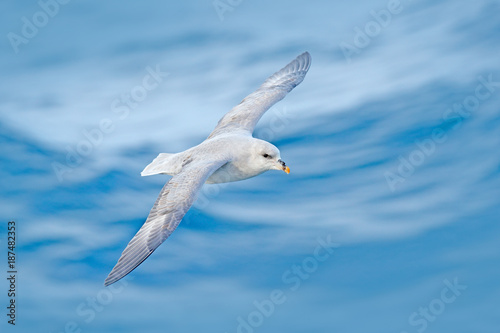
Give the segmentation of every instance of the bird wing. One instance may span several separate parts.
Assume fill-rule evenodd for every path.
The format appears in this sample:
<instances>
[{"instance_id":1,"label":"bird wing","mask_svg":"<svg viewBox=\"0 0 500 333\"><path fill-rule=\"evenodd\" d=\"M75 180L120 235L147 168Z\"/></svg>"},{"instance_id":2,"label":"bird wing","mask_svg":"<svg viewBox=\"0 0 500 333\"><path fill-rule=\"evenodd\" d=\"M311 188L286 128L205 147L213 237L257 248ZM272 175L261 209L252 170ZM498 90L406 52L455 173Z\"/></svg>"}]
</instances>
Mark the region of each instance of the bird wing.
<instances>
[{"instance_id":1,"label":"bird wing","mask_svg":"<svg viewBox=\"0 0 500 333\"><path fill-rule=\"evenodd\" d=\"M138 266L148 257L152 254L159 245L167 239L176 228L193 203L199 190L211 174L228 161L227 160L220 160L212 161L192 162L188 165L178 174L172 177L168 183L164 186L159 195L144 224L128 244L117 263L106 279L104 284L107 286L119 280L128 274Z\"/></svg>"},{"instance_id":2,"label":"bird wing","mask_svg":"<svg viewBox=\"0 0 500 333\"><path fill-rule=\"evenodd\" d=\"M282 69L271 76L255 91L242 100L239 104L229 111L224 117L220 119L217 125L208 138L210 138L225 133L236 131L247 131L251 134L262 115L273 105L282 99L295 87L302 82L311 64L311 55L306 51L291 62Z\"/></svg>"}]
</instances>

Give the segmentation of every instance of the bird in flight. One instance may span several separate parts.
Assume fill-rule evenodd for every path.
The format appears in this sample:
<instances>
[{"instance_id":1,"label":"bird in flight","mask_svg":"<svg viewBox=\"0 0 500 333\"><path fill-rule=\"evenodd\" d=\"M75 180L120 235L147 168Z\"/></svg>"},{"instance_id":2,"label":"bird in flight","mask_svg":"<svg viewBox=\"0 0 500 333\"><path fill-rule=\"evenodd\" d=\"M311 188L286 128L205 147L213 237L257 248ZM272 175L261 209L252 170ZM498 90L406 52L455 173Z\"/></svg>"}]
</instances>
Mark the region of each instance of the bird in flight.
<instances>
[{"instance_id":1,"label":"bird in flight","mask_svg":"<svg viewBox=\"0 0 500 333\"><path fill-rule=\"evenodd\" d=\"M167 239L176 228L195 200L198 192L204 183L211 184L238 181L253 177L269 170L282 170L288 174L291 169L282 161L278 148L266 141L254 138L252 134L257 123L264 113L273 105L284 98L292 89L302 82L311 65L311 55L306 51L270 77L255 91L249 95L220 119L217 125L207 139L198 145L182 152L173 154L161 153L142 171L141 175L146 176L158 174L165 174L173 176L163 187L144 224L128 244L105 281L105 286L113 284L131 272L153 253L157 247Z\"/></svg>"}]
</instances>

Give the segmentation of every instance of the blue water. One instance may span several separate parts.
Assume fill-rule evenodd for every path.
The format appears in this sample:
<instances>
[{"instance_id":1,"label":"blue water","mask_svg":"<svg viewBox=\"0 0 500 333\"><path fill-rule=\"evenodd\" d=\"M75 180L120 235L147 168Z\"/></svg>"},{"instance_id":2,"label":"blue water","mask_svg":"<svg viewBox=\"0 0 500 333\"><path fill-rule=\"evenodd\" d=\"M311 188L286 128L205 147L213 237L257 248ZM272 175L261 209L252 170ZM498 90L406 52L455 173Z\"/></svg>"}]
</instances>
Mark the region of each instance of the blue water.
<instances>
[{"instance_id":1,"label":"blue water","mask_svg":"<svg viewBox=\"0 0 500 333\"><path fill-rule=\"evenodd\" d=\"M17 314L15 327L7 323L8 281L0 283L1 332L398 332L498 332L500 321L500 225L500 110L500 6L497 1L358 1L354 3L323 1L218 1L212 1L168 2L153 0L134 3L86 1L59 4L6 2L1 4L0 98L1 214L1 267L7 277L7 220L17 221ZM254 133L278 146L292 174L272 172L239 183L207 186L171 238L125 280L105 289L102 283L130 239L141 226L168 176L140 177L140 171L160 152L177 152L198 144L209 134L219 118L274 72L307 49L314 60L305 81L265 115ZM36 31L26 28L36 20Z\"/></svg>"}]
</instances>

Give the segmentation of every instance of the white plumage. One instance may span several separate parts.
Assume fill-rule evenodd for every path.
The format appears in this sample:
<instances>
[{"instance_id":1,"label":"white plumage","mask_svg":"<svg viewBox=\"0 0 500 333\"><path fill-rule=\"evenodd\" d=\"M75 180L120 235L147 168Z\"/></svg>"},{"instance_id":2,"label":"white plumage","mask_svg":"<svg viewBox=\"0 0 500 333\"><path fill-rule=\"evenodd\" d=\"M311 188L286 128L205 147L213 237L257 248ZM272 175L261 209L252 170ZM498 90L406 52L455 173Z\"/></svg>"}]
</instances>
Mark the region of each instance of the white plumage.
<instances>
[{"instance_id":1,"label":"white plumage","mask_svg":"<svg viewBox=\"0 0 500 333\"><path fill-rule=\"evenodd\" d=\"M144 224L128 244L117 263L105 281L106 287L124 277L144 261L173 232L193 203L198 192L204 183L219 183L236 181L250 178L269 170L282 170L288 173L289 169L281 159L279 150L273 145L265 141L253 138L252 133L261 116L274 104L282 99L295 87L302 82L310 66L311 60L309 53L304 52L282 69L271 76L255 91L249 95L223 117L208 138L200 144L183 152L175 154L162 153L144 169L141 175L167 174L173 176L161 191Z\"/></svg>"}]
</instances>

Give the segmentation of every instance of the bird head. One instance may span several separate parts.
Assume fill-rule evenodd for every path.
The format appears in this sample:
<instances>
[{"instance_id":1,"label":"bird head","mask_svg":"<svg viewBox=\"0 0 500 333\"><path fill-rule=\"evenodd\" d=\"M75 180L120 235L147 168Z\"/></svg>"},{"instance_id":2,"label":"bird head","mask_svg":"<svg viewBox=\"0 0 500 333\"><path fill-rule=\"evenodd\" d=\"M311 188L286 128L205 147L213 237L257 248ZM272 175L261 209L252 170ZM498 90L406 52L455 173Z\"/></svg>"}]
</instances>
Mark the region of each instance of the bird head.
<instances>
[{"instance_id":1,"label":"bird head","mask_svg":"<svg viewBox=\"0 0 500 333\"><path fill-rule=\"evenodd\" d=\"M257 159L259 164L261 165L264 170L282 170L288 174L290 173L290 169L281 158L279 149L270 143L262 140L258 140L258 143L255 148L255 155L257 155Z\"/></svg>"}]
</instances>

